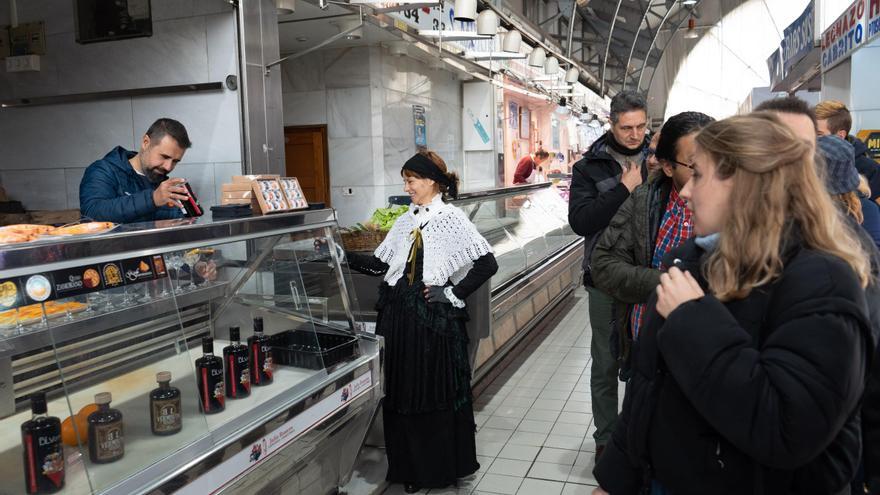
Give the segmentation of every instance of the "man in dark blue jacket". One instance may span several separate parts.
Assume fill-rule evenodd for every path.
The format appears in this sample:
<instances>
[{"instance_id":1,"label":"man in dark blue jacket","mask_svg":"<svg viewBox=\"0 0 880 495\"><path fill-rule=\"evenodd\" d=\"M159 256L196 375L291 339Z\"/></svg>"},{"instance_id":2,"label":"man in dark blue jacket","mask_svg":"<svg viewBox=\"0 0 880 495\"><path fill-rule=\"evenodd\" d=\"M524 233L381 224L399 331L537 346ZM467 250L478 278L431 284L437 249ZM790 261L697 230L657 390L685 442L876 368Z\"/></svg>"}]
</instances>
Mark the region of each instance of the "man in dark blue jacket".
<instances>
[{"instance_id":1,"label":"man in dark blue jacket","mask_svg":"<svg viewBox=\"0 0 880 495\"><path fill-rule=\"evenodd\" d=\"M87 168L80 185L80 208L82 216L97 221L109 221L119 223L130 223L183 217L180 201L188 198L187 191L183 184L186 179L168 177L191 144L185 127L178 121L167 118L160 118L152 124L143 137L140 150L136 152L117 146L101 159L94 162Z\"/></svg>"}]
</instances>

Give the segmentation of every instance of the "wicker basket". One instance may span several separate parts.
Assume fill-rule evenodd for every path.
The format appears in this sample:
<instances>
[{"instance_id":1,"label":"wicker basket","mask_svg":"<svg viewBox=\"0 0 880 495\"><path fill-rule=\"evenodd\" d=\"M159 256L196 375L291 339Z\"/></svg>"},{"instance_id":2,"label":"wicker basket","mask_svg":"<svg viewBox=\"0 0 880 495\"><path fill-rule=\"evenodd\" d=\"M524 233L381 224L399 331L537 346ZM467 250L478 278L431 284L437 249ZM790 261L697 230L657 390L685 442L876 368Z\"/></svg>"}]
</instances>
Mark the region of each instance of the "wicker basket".
<instances>
[{"instance_id":1,"label":"wicker basket","mask_svg":"<svg viewBox=\"0 0 880 495\"><path fill-rule=\"evenodd\" d=\"M370 230L365 230L351 231L343 230L340 232L343 246L346 250L353 251L374 251L381 243L387 235L388 231Z\"/></svg>"}]
</instances>

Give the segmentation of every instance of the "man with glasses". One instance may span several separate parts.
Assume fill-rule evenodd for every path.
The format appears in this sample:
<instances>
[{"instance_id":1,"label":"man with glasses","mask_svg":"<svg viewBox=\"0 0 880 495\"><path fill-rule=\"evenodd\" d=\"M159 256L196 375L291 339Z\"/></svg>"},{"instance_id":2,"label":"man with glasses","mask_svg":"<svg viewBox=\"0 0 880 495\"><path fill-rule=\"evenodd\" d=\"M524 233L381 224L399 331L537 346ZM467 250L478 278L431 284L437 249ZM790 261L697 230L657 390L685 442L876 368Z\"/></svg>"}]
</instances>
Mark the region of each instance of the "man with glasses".
<instances>
[{"instance_id":1,"label":"man with glasses","mask_svg":"<svg viewBox=\"0 0 880 495\"><path fill-rule=\"evenodd\" d=\"M630 193L647 178L645 159L648 142L646 138L647 124L647 104L640 94L630 91L622 91L613 98L610 105L611 130L595 141L581 159L573 166L569 205L569 222L574 232L585 237L584 283L589 296L589 315L592 332L590 355L592 360L590 384L593 416L595 425L596 459L600 456L614 429L618 408L618 362L610 347L613 299L601 290L595 287L590 264L591 254L599 237Z\"/></svg>"},{"instance_id":2,"label":"man with glasses","mask_svg":"<svg viewBox=\"0 0 880 495\"><path fill-rule=\"evenodd\" d=\"M670 250L679 245L692 235L691 212L678 194L693 174L694 137L699 130L714 120L710 116L696 112L684 112L669 119L661 130L655 153L662 172L653 175L645 185L638 187L618 211L598 241L592 257L593 278L598 288L606 292L615 299L614 315L621 315L615 319L614 326L621 351L621 376L627 376L630 341L637 337L648 299L659 283L663 258ZM610 453L616 449L610 448L605 451Z\"/></svg>"}]
</instances>

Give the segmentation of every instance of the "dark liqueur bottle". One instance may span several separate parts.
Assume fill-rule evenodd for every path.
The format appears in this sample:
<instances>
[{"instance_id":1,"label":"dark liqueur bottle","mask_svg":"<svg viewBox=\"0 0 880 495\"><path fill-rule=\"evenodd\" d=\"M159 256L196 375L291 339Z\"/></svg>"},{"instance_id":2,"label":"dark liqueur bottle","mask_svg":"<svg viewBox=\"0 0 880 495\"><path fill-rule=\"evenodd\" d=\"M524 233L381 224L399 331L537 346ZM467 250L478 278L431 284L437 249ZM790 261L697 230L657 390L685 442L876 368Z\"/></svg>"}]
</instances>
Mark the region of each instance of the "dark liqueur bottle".
<instances>
[{"instance_id":1,"label":"dark liqueur bottle","mask_svg":"<svg viewBox=\"0 0 880 495\"><path fill-rule=\"evenodd\" d=\"M202 344L204 356L195 361L196 367L200 409L206 414L219 413L225 409L223 360L213 354L213 339L209 337L203 337Z\"/></svg>"},{"instance_id":2,"label":"dark liqueur bottle","mask_svg":"<svg viewBox=\"0 0 880 495\"><path fill-rule=\"evenodd\" d=\"M229 332L229 336L231 343L223 349L223 360L226 368L225 383L226 396L230 398L243 398L249 396L251 384L250 379L250 363L249 354L247 346L242 345L240 341L240 331L239 327L230 327Z\"/></svg>"},{"instance_id":3,"label":"dark liqueur bottle","mask_svg":"<svg viewBox=\"0 0 880 495\"><path fill-rule=\"evenodd\" d=\"M89 455L92 463L110 463L121 459L124 455L124 438L123 415L119 410L109 407L113 396L108 392L95 394L95 402L99 409L88 416Z\"/></svg>"},{"instance_id":4,"label":"dark liqueur bottle","mask_svg":"<svg viewBox=\"0 0 880 495\"><path fill-rule=\"evenodd\" d=\"M151 429L153 434L162 436L171 435L181 431L182 425L181 395L180 390L170 385L171 373L167 371L158 372L156 376L159 387L151 391L150 398Z\"/></svg>"},{"instance_id":5,"label":"dark liqueur bottle","mask_svg":"<svg viewBox=\"0 0 880 495\"><path fill-rule=\"evenodd\" d=\"M263 386L272 383L274 369L269 339L263 332L263 317L254 317L254 323L253 336L248 339L248 345L250 356L250 362L251 368L250 377L252 385Z\"/></svg>"},{"instance_id":6,"label":"dark liqueur bottle","mask_svg":"<svg viewBox=\"0 0 880 495\"><path fill-rule=\"evenodd\" d=\"M26 493L33 494L53 493L63 489L65 476L65 464L61 442L61 421L56 417L48 416L46 398L44 393L35 393L31 398L32 419L27 421L21 425Z\"/></svg>"}]
</instances>

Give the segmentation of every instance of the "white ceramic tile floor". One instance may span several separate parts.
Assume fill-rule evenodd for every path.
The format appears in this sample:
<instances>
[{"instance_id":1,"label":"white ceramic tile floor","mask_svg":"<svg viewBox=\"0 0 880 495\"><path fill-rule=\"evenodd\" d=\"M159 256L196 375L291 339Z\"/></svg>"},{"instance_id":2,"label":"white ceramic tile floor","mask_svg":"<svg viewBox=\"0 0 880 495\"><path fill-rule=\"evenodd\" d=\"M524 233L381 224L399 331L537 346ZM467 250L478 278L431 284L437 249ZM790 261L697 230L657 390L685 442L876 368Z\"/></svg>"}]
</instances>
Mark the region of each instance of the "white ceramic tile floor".
<instances>
[{"instance_id":1,"label":"white ceramic tile floor","mask_svg":"<svg viewBox=\"0 0 880 495\"><path fill-rule=\"evenodd\" d=\"M478 426L477 451L481 467L477 474L456 487L439 490L421 491L433 495L591 495L596 482L592 475L595 445L591 435L594 430L589 386L590 368L589 346L591 334L587 313L587 297L582 289L575 291L574 304L554 328L545 329L498 376L475 402L475 418ZM381 492L345 492L351 495L395 494L403 493L402 485L390 485Z\"/></svg>"}]
</instances>

